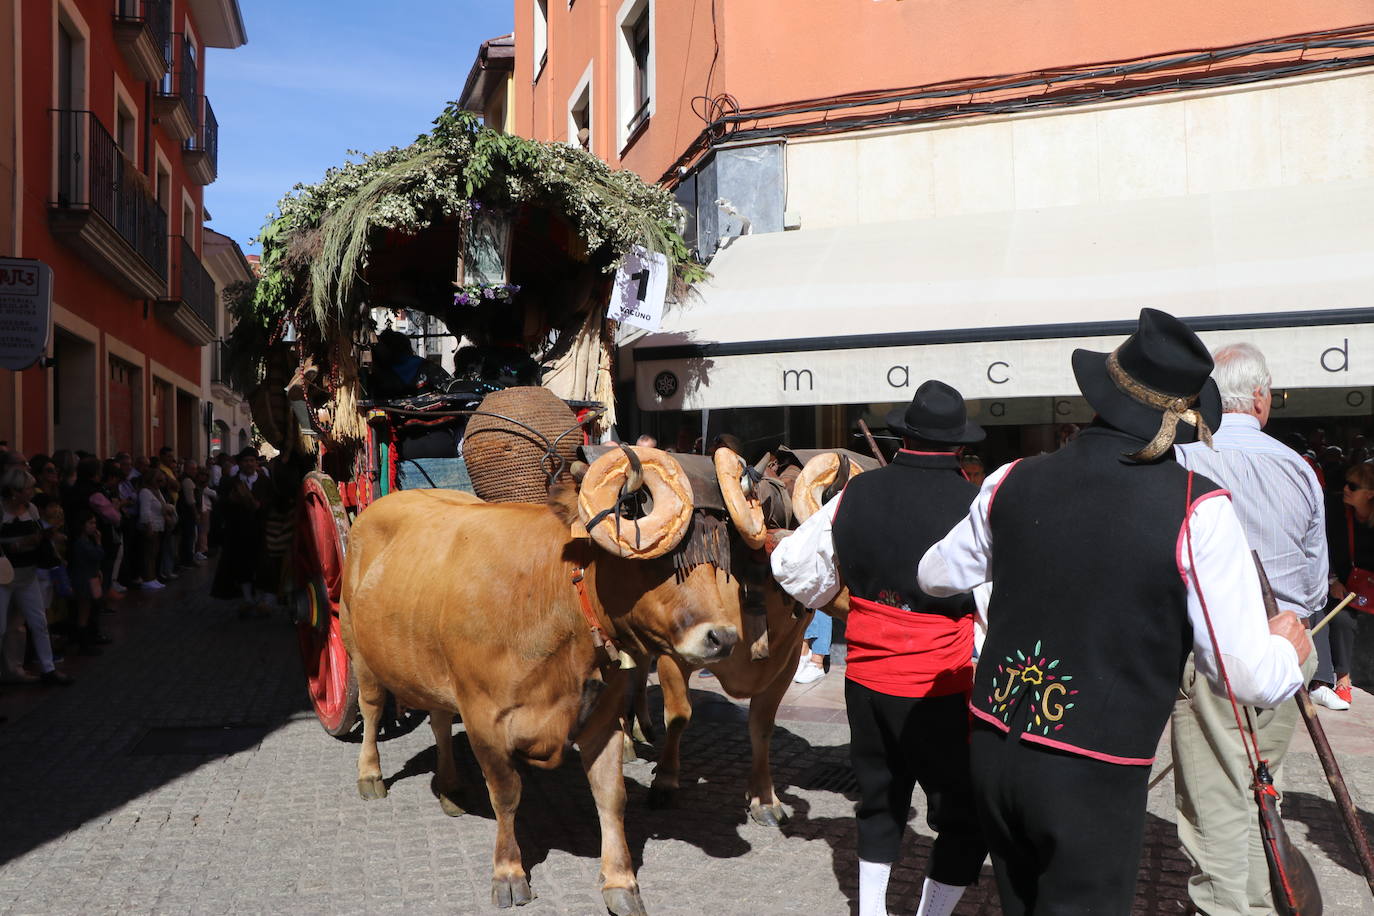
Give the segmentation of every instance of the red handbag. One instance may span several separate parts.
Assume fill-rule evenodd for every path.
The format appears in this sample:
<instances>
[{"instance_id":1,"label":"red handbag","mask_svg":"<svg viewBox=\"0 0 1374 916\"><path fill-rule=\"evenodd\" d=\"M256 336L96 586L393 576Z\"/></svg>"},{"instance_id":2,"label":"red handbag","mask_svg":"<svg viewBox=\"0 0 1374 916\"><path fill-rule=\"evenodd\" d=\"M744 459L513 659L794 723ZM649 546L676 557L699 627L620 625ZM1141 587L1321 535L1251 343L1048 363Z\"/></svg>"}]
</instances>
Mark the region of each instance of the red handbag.
<instances>
[{"instance_id":1,"label":"red handbag","mask_svg":"<svg viewBox=\"0 0 1374 916\"><path fill-rule=\"evenodd\" d=\"M1348 606L1352 609L1368 613L1374 613L1374 571L1367 570L1354 566L1354 513L1348 507L1346 511L1349 552L1352 567L1344 584L1348 591L1357 595Z\"/></svg>"}]
</instances>

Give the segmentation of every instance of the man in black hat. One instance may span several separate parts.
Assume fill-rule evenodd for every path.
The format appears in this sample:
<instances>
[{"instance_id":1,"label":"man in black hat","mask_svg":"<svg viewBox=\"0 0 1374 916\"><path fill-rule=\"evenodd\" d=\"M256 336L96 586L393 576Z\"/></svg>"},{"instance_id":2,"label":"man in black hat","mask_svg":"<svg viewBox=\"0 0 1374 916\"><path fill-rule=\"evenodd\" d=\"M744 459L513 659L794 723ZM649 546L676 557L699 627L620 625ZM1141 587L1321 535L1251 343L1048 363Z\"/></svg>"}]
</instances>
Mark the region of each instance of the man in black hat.
<instances>
[{"instance_id":1,"label":"man in black hat","mask_svg":"<svg viewBox=\"0 0 1374 916\"><path fill-rule=\"evenodd\" d=\"M903 436L904 446L887 467L854 477L846 488L773 550L772 567L780 584L807 607L823 607L847 584L850 594L845 692L851 732L851 758L862 796L857 809L860 872L859 916L885 915L886 887L892 864L896 860L916 783L927 796L929 825L937 832L918 912L921 916L947 916L979 873L987 851L976 822L969 776L967 703L972 682L973 602L969 597L935 598L919 589L914 559L965 515L978 491L960 471L959 447L984 439L983 429L968 420L962 395L941 381L926 381L908 406L890 412L887 427Z\"/></svg>"},{"instance_id":2,"label":"man in black hat","mask_svg":"<svg viewBox=\"0 0 1374 916\"><path fill-rule=\"evenodd\" d=\"M1174 442L1209 441L1222 413L1209 353L1194 333L1171 315L1145 308L1136 332L1111 354L1074 351L1073 372L1098 418L1060 451L1003 466L988 478L966 517L920 560L919 583L930 594L955 595L990 580L994 591L986 612L988 627L972 694L971 760L979 817L993 860L1004 912L1129 913L1142 843L1149 771L1190 648L1198 671L1219 691L1222 678L1209 629L1214 633L1234 695L1242 705L1272 707L1290 698L1303 683L1300 665L1312 646L1295 614L1285 612L1267 623L1254 566L1227 491L1175 463Z\"/></svg>"}]
</instances>

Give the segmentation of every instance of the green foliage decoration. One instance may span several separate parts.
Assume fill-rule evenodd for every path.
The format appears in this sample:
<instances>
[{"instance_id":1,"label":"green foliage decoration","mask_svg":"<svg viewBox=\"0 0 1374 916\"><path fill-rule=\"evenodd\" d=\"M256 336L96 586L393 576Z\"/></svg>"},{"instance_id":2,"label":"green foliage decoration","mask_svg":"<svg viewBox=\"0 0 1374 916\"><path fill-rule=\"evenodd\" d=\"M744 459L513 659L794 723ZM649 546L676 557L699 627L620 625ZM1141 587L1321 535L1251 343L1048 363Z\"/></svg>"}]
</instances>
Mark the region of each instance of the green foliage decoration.
<instances>
[{"instance_id":1,"label":"green foliage decoration","mask_svg":"<svg viewBox=\"0 0 1374 916\"><path fill-rule=\"evenodd\" d=\"M350 158L313 185L299 184L283 198L256 240L262 246L261 277L238 317L272 331L288 320L316 326L311 338L334 341L358 327L363 309L358 281L380 229L415 234L439 223L470 217L474 205L507 209L532 203L562 214L579 235L593 265L611 273L635 244L665 254L673 272L672 290L679 295L706 274L690 257L681 233L684 213L669 193L624 170L614 170L585 151L565 144L539 142L490 130L452 102L435 121L433 129L408 146Z\"/></svg>"}]
</instances>

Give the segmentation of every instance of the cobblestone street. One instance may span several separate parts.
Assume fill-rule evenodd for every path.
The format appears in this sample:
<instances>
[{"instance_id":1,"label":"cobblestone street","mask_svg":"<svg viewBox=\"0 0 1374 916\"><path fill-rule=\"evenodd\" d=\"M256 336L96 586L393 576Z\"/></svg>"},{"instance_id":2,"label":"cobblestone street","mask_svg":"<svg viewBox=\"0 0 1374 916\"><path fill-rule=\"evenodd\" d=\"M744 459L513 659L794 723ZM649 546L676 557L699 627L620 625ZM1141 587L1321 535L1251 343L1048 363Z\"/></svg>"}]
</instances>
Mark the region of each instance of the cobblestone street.
<instances>
[{"instance_id":1,"label":"cobblestone street","mask_svg":"<svg viewBox=\"0 0 1374 916\"><path fill-rule=\"evenodd\" d=\"M494 826L478 769L460 728L455 738L472 813L457 819L446 818L431 794L432 734L426 726L381 745L390 798L364 803L355 791L357 745L328 738L308 710L292 631L278 618L240 621L227 604L203 599L209 572L203 569L156 596L130 595L107 620L117 641L102 658L68 660L78 683L70 690L6 687L0 694L0 771L0 913L487 913ZM841 671L811 685L795 688L785 702L773 743L774 771L792 822L780 832L749 823L743 803L748 746L742 709L713 692L714 681L693 678L698 714L684 744L684 789L672 811L652 811L645 804L652 763L642 760L627 766L627 827L647 907L652 914L849 913L856 899L852 797L845 796L847 730L840 701ZM520 838L538 898L523 914L601 914L595 810L581 768L574 762L553 773L534 772L525 782ZM1305 733L1290 754L1286 808L1290 832L1313 862L1324 890L1327 914L1369 913L1372 906ZM1137 912L1182 913L1186 866L1174 838L1171 779L1165 778L1152 794L1148 852L1142 864ZM1324 715L1353 793L1365 809L1374 790L1374 698L1361 692L1352 713ZM890 903L893 913L914 912L929 841L919 797L908 850L892 881ZM174 746L186 727L231 727L227 754ZM997 913L990 869L965 899L959 913Z\"/></svg>"}]
</instances>

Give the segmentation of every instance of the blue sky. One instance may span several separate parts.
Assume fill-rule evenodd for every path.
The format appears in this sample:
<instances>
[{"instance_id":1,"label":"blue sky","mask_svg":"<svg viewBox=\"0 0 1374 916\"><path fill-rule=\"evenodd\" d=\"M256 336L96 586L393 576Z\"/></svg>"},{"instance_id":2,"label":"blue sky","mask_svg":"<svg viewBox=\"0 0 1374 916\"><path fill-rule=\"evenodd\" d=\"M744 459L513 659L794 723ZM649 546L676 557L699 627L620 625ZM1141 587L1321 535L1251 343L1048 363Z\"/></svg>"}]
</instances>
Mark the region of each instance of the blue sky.
<instances>
[{"instance_id":1,"label":"blue sky","mask_svg":"<svg viewBox=\"0 0 1374 916\"><path fill-rule=\"evenodd\" d=\"M350 148L367 152L408 143L425 130L447 101L457 98L482 40L512 31L512 0L392 0L384 3L355 0L240 0L249 43L233 51L209 49L207 64L207 91L220 126L219 179L206 190L206 206L212 216L210 227L237 240L247 253L259 250L249 244L277 202L295 183L317 181L328 167L343 162Z\"/></svg>"}]
</instances>

